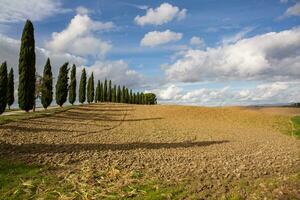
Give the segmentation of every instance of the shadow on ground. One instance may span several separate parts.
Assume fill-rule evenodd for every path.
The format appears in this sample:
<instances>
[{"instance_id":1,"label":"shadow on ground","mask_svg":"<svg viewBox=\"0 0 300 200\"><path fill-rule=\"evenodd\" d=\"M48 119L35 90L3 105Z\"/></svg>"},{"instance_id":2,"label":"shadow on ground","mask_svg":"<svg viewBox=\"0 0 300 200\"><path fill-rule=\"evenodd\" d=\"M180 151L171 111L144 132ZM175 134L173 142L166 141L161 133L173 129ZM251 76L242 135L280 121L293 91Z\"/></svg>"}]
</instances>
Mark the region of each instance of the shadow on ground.
<instances>
[{"instance_id":1,"label":"shadow on ground","mask_svg":"<svg viewBox=\"0 0 300 200\"><path fill-rule=\"evenodd\" d=\"M106 144L95 144L91 143L83 144L29 144L15 145L3 143L0 144L0 151L7 151L17 153L25 153L23 154L30 153L68 153L84 151L105 151L109 150L113 151L124 150L149 149L163 149L180 148L201 147L230 142L226 140L221 141L211 141L189 142L167 143L136 142L132 143Z\"/></svg>"}]
</instances>

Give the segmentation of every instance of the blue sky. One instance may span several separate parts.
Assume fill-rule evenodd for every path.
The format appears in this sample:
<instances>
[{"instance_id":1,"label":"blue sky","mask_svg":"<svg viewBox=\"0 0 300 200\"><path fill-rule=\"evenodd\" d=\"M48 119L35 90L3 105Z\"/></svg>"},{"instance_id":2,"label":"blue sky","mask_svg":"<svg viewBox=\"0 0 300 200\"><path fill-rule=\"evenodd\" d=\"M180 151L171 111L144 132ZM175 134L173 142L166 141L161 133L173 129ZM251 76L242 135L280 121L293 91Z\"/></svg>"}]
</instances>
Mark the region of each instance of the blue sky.
<instances>
[{"instance_id":1,"label":"blue sky","mask_svg":"<svg viewBox=\"0 0 300 200\"><path fill-rule=\"evenodd\" d=\"M86 67L90 72L94 71L97 79L111 78L117 83L123 83L138 90L155 92L158 96L161 103L168 103L202 105L238 105L293 102L300 101L300 90L297 86L300 75L300 0L227 0L226 2L217 0L159 1L149 1L93 0L89 1L37 0L20 1L14 0L0 0L0 8L3 12L0 16L0 61L6 60L17 70L17 63L18 43L21 36L24 20L31 19L34 24L38 59L37 64L38 72L42 71L45 59L49 56L53 64L53 71L57 70L64 60L77 64L79 76L81 67Z\"/></svg>"}]
</instances>

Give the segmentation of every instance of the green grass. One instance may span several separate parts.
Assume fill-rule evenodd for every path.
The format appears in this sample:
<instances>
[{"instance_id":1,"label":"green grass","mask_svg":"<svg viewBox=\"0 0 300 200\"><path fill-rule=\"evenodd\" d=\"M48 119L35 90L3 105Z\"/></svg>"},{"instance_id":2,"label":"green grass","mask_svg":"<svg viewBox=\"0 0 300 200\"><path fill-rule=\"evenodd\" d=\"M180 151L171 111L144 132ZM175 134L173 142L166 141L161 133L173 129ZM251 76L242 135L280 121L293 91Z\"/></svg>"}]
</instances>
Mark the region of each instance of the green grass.
<instances>
[{"instance_id":1,"label":"green grass","mask_svg":"<svg viewBox=\"0 0 300 200\"><path fill-rule=\"evenodd\" d=\"M26 113L25 111L21 113L10 115L0 115L0 125L3 124L9 123L10 122L14 122L22 120L26 120L30 119L39 118L50 116L51 116L58 113L64 112L70 109L74 108L74 106L65 106L67 107L59 108L55 108L47 110L42 111L30 112Z\"/></svg>"},{"instance_id":2,"label":"green grass","mask_svg":"<svg viewBox=\"0 0 300 200\"><path fill-rule=\"evenodd\" d=\"M294 116L296 117L292 117L291 121L292 121L294 128L294 129L292 134L299 138L300 138L300 116Z\"/></svg>"},{"instance_id":3,"label":"green grass","mask_svg":"<svg viewBox=\"0 0 300 200\"><path fill-rule=\"evenodd\" d=\"M51 170L35 165L26 165L22 163L3 160L0 160L0 196L2 200L23 199L35 199L39 198L46 199L58 199L63 192L68 189L68 185L64 184L58 184L59 182L58 178L51 174Z\"/></svg>"}]
</instances>

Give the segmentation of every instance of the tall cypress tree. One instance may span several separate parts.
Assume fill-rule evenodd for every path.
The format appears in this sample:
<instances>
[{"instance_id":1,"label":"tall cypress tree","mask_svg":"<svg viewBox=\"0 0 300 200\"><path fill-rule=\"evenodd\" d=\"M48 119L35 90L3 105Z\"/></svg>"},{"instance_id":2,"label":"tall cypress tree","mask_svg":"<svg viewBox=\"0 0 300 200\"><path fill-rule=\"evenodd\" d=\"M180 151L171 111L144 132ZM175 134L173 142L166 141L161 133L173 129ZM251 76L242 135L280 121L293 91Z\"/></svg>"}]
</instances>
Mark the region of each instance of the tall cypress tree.
<instances>
[{"instance_id":1,"label":"tall cypress tree","mask_svg":"<svg viewBox=\"0 0 300 200\"><path fill-rule=\"evenodd\" d=\"M47 109L48 106L52 103L53 97L53 77L51 67L50 59L48 58L44 67L43 75L42 79L41 94L41 102L44 108Z\"/></svg>"},{"instance_id":2,"label":"tall cypress tree","mask_svg":"<svg viewBox=\"0 0 300 200\"><path fill-rule=\"evenodd\" d=\"M103 94L104 94L103 84L104 83L100 82L100 95L99 93L100 97L100 101L103 102L104 100Z\"/></svg>"},{"instance_id":3,"label":"tall cypress tree","mask_svg":"<svg viewBox=\"0 0 300 200\"><path fill-rule=\"evenodd\" d=\"M110 79L109 81L108 88L108 92L107 97L108 95L108 100L106 101L111 102L112 100L112 83Z\"/></svg>"},{"instance_id":4,"label":"tall cypress tree","mask_svg":"<svg viewBox=\"0 0 300 200\"><path fill-rule=\"evenodd\" d=\"M136 98L136 104L139 104L140 96L139 92L137 92L137 97L136 95L137 100Z\"/></svg>"},{"instance_id":5,"label":"tall cypress tree","mask_svg":"<svg viewBox=\"0 0 300 200\"><path fill-rule=\"evenodd\" d=\"M96 88L95 101L96 103L100 101L100 81L98 80Z\"/></svg>"},{"instance_id":6,"label":"tall cypress tree","mask_svg":"<svg viewBox=\"0 0 300 200\"><path fill-rule=\"evenodd\" d=\"M126 96L125 86L122 87L121 99L121 103L125 103L125 94Z\"/></svg>"},{"instance_id":7,"label":"tall cypress tree","mask_svg":"<svg viewBox=\"0 0 300 200\"><path fill-rule=\"evenodd\" d=\"M8 80L7 71L7 65L5 61L1 66L0 69L0 114L2 114L5 110L7 103L7 84Z\"/></svg>"},{"instance_id":8,"label":"tall cypress tree","mask_svg":"<svg viewBox=\"0 0 300 200\"><path fill-rule=\"evenodd\" d=\"M117 89L115 84L112 90L112 102L116 102L116 91Z\"/></svg>"},{"instance_id":9,"label":"tall cypress tree","mask_svg":"<svg viewBox=\"0 0 300 200\"><path fill-rule=\"evenodd\" d=\"M86 74L86 72L84 68L83 68L80 81L79 92L79 101L80 103L84 103L86 99L86 77L87 79Z\"/></svg>"},{"instance_id":10,"label":"tall cypress tree","mask_svg":"<svg viewBox=\"0 0 300 200\"><path fill-rule=\"evenodd\" d=\"M129 103L132 104L133 102L133 98L132 89L130 89L129 99Z\"/></svg>"},{"instance_id":11,"label":"tall cypress tree","mask_svg":"<svg viewBox=\"0 0 300 200\"><path fill-rule=\"evenodd\" d=\"M36 79L35 75L36 71L35 65L36 61L35 54L35 49L34 30L33 25L31 21L27 20L23 30L21 41L19 60L19 80L18 95L18 99L19 107L27 112L32 109L35 103L35 83Z\"/></svg>"},{"instance_id":12,"label":"tall cypress tree","mask_svg":"<svg viewBox=\"0 0 300 200\"><path fill-rule=\"evenodd\" d=\"M7 91L7 103L9 110L10 108L13 103L15 99L14 98L14 75L13 68L11 68L9 73L8 76Z\"/></svg>"},{"instance_id":13,"label":"tall cypress tree","mask_svg":"<svg viewBox=\"0 0 300 200\"><path fill-rule=\"evenodd\" d=\"M107 79L105 79L104 84L103 93L103 97L104 101L107 101Z\"/></svg>"},{"instance_id":14,"label":"tall cypress tree","mask_svg":"<svg viewBox=\"0 0 300 200\"><path fill-rule=\"evenodd\" d=\"M66 102L68 93L68 73L69 71L68 66L68 62L67 62L63 64L60 69L57 82L56 85L56 103L61 107Z\"/></svg>"},{"instance_id":15,"label":"tall cypress tree","mask_svg":"<svg viewBox=\"0 0 300 200\"><path fill-rule=\"evenodd\" d=\"M121 90L120 85L118 85L117 92L117 97L116 102L120 103L121 101Z\"/></svg>"},{"instance_id":16,"label":"tall cypress tree","mask_svg":"<svg viewBox=\"0 0 300 200\"><path fill-rule=\"evenodd\" d=\"M90 103L94 101L94 80L93 71L88 81L87 92L87 99L88 103Z\"/></svg>"},{"instance_id":17,"label":"tall cypress tree","mask_svg":"<svg viewBox=\"0 0 300 200\"><path fill-rule=\"evenodd\" d=\"M128 101L128 90L126 87L124 90L124 103L127 103Z\"/></svg>"},{"instance_id":18,"label":"tall cypress tree","mask_svg":"<svg viewBox=\"0 0 300 200\"><path fill-rule=\"evenodd\" d=\"M69 102L73 105L76 100L76 66L74 63L71 70L70 80L69 93Z\"/></svg>"}]
</instances>

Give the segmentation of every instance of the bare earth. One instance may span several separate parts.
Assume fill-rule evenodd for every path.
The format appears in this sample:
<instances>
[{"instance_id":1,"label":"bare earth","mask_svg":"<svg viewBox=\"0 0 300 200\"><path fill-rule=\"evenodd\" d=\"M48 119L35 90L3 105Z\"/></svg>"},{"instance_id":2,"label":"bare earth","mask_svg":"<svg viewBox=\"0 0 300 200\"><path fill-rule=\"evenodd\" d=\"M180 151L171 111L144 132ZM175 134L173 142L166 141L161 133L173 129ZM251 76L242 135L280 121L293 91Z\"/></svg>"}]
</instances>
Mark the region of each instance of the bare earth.
<instances>
[{"instance_id":1,"label":"bare earth","mask_svg":"<svg viewBox=\"0 0 300 200\"><path fill-rule=\"evenodd\" d=\"M69 170L63 171L60 175L70 179L84 167L94 172L99 171L115 170L114 173L120 173L118 184L127 184L122 178L133 171L143 172L145 179L153 178L166 181L170 183L188 183L188 188L195 199L210 199L221 198L233 191L241 182L247 185L255 185L256 181L272 179L277 184L275 188L269 188L265 183L258 185L260 193L240 191L245 199L261 199L260 195L270 198L279 199L300 198L300 190L299 185L291 185L286 182L290 177L299 172L300 163L299 154L299 140L287 135L291 128L289 117L273 110L269 112L259 110L234 107L226 108L215 108L176 106L156 106L109 104L93 104L88 106L81 106L50 117L34 119L6 124L0 126L0 156L4 158L20 160L30 163L36 163L57 166L63 166Z\"/></svg>"}]
</instances>

